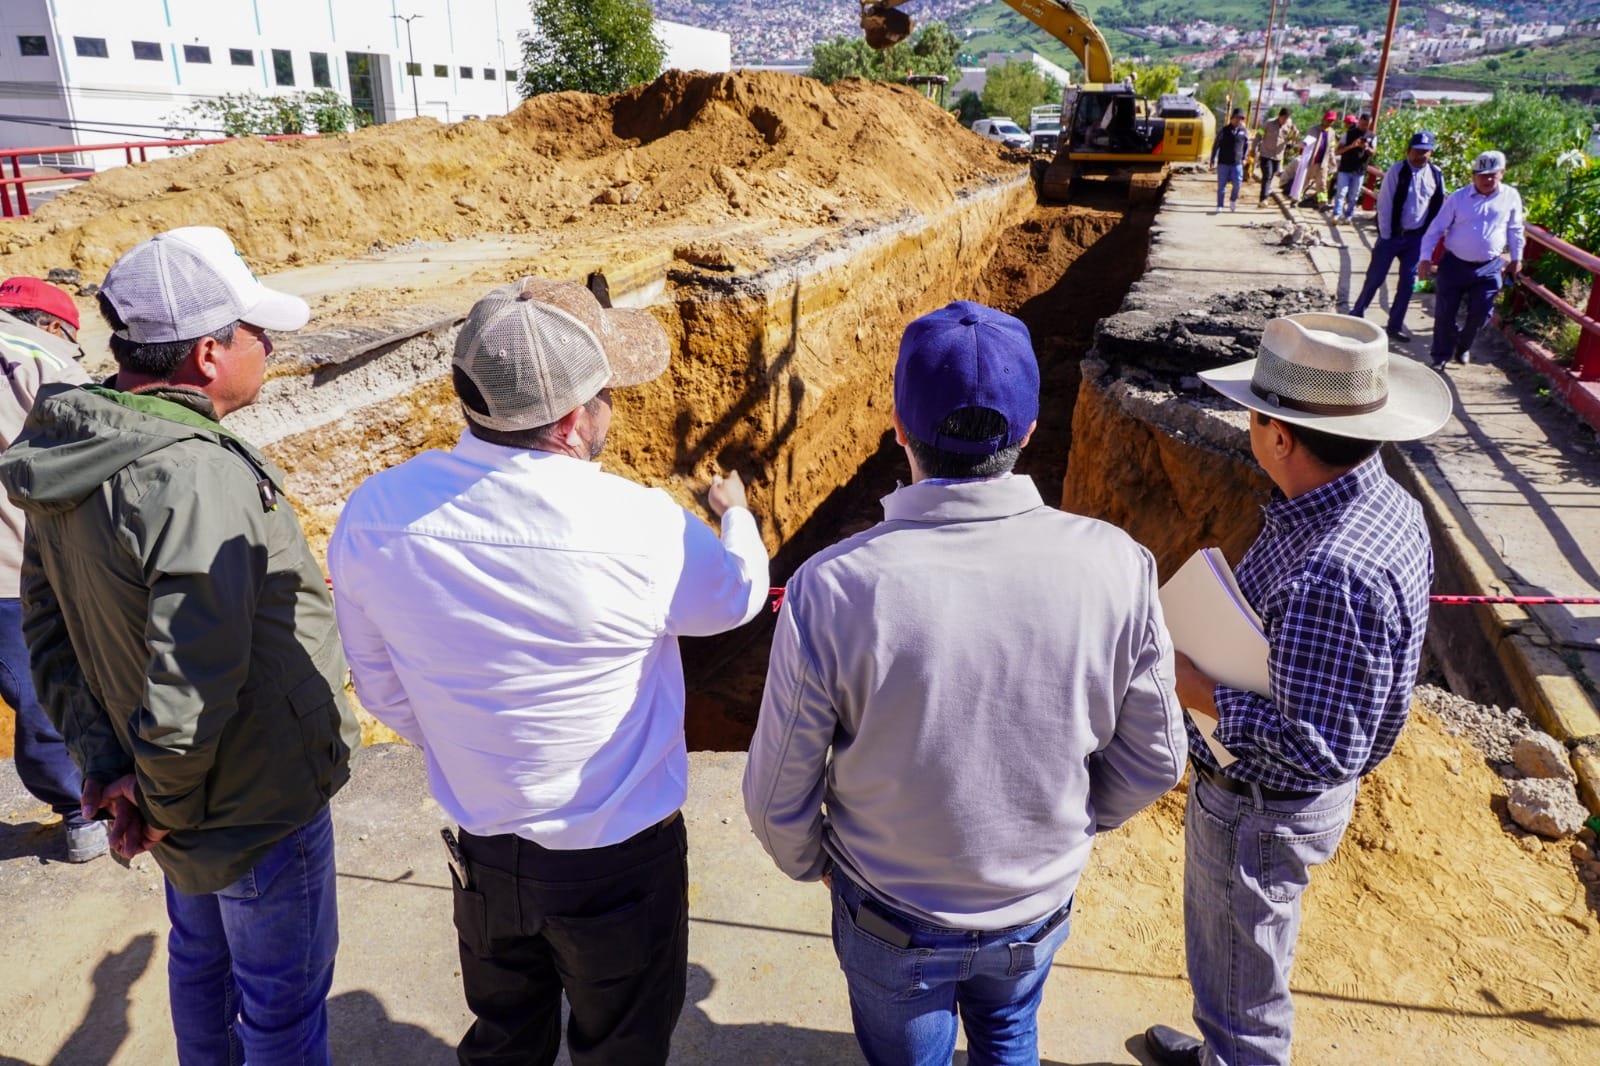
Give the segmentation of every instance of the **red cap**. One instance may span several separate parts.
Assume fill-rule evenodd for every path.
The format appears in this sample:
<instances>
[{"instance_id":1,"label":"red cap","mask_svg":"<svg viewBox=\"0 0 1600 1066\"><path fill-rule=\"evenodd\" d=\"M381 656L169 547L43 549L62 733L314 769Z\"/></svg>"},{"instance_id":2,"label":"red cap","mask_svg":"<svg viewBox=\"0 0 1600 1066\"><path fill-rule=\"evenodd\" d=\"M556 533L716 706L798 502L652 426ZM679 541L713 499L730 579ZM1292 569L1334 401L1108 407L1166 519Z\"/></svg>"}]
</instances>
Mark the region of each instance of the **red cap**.
<instances>
[{"instance_id":1,"label":"red cap","mask_svg":"<svg viewBox=\"0 0 1600 1066\"><path fill-rule=\"evenodd\" d=\"M73 330L80 329L80 318L78 310L71 297L58 287L33 277L13 277L0 282L0 309L34 309L43 311L65 321Z\"/></svg>"},{"instance_id":2,"label":"red cap","mask_svg":"<svg viewBox=\"0 0 1600 1066\"><path fill-rule=\"evenodd\" d=\"M1323 121L1336 121L1339 117L1338 111L1330 110L1323 115Z\"/></svg>"},{"instance_id":3,"label":"red cap","mask_svg":"<svg viewBox=\"0 0 1600 1066\"><path fill-rule=\"evenodd\" d=\"M1358 122L1356 116L1352 114L1346 114L1343 120L1345 125L1354 125Z\"/></svg>"}]
</instances>

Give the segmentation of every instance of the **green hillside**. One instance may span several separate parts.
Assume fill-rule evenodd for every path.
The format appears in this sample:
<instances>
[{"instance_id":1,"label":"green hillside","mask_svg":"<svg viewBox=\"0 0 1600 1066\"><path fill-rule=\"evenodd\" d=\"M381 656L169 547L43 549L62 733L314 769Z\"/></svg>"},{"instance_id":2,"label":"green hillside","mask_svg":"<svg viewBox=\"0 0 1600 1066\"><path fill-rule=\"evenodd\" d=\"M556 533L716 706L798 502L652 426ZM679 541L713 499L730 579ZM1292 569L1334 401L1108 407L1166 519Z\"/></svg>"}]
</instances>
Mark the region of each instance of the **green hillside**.
<instances>
[{"instance_id":1,"label":"green hillside","mask_svg":"<svg viewBox=\"0 0 1600 1066\"><path fill-rule=\"evenodd\" d=\"M1600 38L1584 38L1533 47L1522 47L1466 63L1444 65L1432 68L1427 72L1447 77L1478 81L1489 86L1508 83L1517 88L1527 89L1567 84L1600 85Z\"/></svg>"},{"instance_id":2,"label":"green hillside","mask_svg":"<svg viewBox=\"0 0 1600 1066\"><path fill-rule=\"evenodd\" d=\"M1268 0L1073 0L1092 19L1106 37L1114 58L1148 55L1158 60L1194 51L1193 44L1161 45L1122 32L1118 27L1152 25L1180 26L1201 20L1247 28L1265 28L1270 6ZM953 23L953 28L978 31L965 39L962 51L975 57L991 51L1034 51L1069 70L1077 69L1077 61L1070 51L1000 0L995 0ZM1387 17L1388 0L1303 0L1292 5L1292 20L1297 24L1349 24L1370 25Z\"/></svg>"}]
</instances>

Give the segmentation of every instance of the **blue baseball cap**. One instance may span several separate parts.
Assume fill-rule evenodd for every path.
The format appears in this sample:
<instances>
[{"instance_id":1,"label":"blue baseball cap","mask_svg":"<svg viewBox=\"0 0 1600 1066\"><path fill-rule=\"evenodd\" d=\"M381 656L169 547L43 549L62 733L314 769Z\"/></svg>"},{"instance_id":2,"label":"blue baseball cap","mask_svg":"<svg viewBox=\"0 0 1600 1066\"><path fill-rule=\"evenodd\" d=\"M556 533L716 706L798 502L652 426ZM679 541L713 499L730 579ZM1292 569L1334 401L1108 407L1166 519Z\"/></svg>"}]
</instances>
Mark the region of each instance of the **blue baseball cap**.
<instances>
[{"instance_id":1,"label":"blue baseball cap","mask_svg":"<svg viewBox=\"0 0 1600 1066\"><path fill-rule=\"evenodd\" d=\"M1436 146L1434 134L1428 130L1420 130L1412 136L1408 145L1408 149L1434 150Z\"/></svg>"},{"instance_id":2,"label":"blue baseball cap","mask_svg":"<svg viewBox=\"0 0 1600 1066\"><path fill-rule=\"evenodd\" d=\"M965 455L986 456L1021 443L1039 412L1039 368L1027 326L1015 317L971 301L955 301L910 323L902 336L894 378L894 407L907 433L923 443L942 450ZM950 415L968 408L989 408L1004 417L1007 432L981 441L941 436L941 429Z\"/></svg>"}]
</instances>

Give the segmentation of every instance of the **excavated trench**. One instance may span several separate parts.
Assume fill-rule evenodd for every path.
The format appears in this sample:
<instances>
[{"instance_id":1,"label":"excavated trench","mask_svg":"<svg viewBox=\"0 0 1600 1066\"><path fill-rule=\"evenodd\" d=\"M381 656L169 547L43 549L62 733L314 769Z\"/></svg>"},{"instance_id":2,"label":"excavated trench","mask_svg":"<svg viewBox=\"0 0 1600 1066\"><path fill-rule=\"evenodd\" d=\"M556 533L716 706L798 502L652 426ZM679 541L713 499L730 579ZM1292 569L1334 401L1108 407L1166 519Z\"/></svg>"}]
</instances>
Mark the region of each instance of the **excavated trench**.
<instances>
[{"instance_id":1,"label":"excavated trench","mask_svg":"<svg viewBox=\"0 0 1600 1066\"><path fill-rule=\"evenodd\" d=\"M1092 345L1096 321L1116 310L1128 288L1141 275L1154 207L1127 208L1124 195L1108 191L1083 198L1071 207L1036 206L999 235L969 290L949 297L971 299L1014 313L1028 324L1041 365L1041 406L1039 426L1017 469L1035 479L1047 503L1059 505L1071 444L1074 407L1080 384L1079 362ZM773 616L767 613L736 632L722 637L682 642L689 696L686 726L691 750L745 750L753 729L762 691ZM905 455L884 427L868 457L824 498L810 517L777 547L772 565L773 583L780 586L800 563L820 549L882 519L880 499L907 475Z\"/></svg>"},{"instance_id":2,"label":"excavated trench","mask_svg":"<svg viewBox=\"0 0 1600 1066\"><path fill-rule=\"evenodd\" d=\"M641 268L607 274L615 302L650 307L674 339L675 361L661 382L620 393L605 464L627 476L664 487L690 508L704 510L699 490L717 469L743 472L773 560L772 581L780 586L799 563L822 547L882 517L877 501L905 476L904 457L888 433L892 368L902 323L952 299L975 299L1015 313L1029 325L1042 366L1041 427L1020 464L1055 504L1066 472L1080 360L1091 344L1097 319L1114 311L1141 272L1154 207L1131 210L1112 192L1068 207L1039 207L1025 181L981 185L940 216L899 217L824 250L803 249L751 274L675 265L663 275ZM323 547L343 501L363 478L430 447L450 447L463 426L445 370L461 315L425 305L384 314L382 328L361 325L291 337L257 405L235 417L236 426L283 466L313 546ZM758 710L773 616L764 614L732 634L684 642L690 748L698 750L743 750Z\"/></svg>"}]
</instances>

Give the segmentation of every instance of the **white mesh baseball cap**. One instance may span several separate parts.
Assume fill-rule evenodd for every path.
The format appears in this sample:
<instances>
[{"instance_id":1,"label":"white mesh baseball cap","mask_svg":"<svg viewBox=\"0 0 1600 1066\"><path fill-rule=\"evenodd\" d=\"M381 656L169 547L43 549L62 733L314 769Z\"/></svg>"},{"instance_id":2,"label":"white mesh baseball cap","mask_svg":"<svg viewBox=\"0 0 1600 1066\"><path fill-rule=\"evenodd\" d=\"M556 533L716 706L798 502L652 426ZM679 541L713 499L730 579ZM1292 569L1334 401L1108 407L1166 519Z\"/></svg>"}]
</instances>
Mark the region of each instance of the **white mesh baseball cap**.
<instances>
[{"instance_id":1,"label":"white mesh baseball cap","mask_svg":"<svg viewBox=\"0 0 1600 1066\"><path fill-rule=\"evenodd\" d=\"M1472 171L1474 175L1489 173L1501 172L1506 169L1507 163L1505 155L1497 150L1487 150L1478 155L1474 161Z\"/></svg>"},{"instance_id":2,"label":"white mesh baseball cap","mask_svg":"<svg viewBox=\"0 0 1600 1066\"><path fill-rule=\"evenodd\" d=\"M478 426L501 431L519 431L552 424L605 389L638 385L657 378L669 364L670 348L665 330L648 311L602 307L587 287L576 283L529 278L494 290L474 304L456 340L453 363L480 392L486 412L463 402L465 416Z\"/></svg>"},{"instance_id":3,"label":"white mesh baseball cap","mask_svg":"<svg viewBox=\"0 0 1600 1066\"><path fill-rule=\"evenodd\" d=\"M126 326L117 335L136 343L155 343L198 339L237 320L269 330L296 330L308 323L310 312L305 300L267 288L257 280L226 233L216 227L198 226L167 230L135 246L114 263L100 288Z\"/></svg>"}]
</instances>

